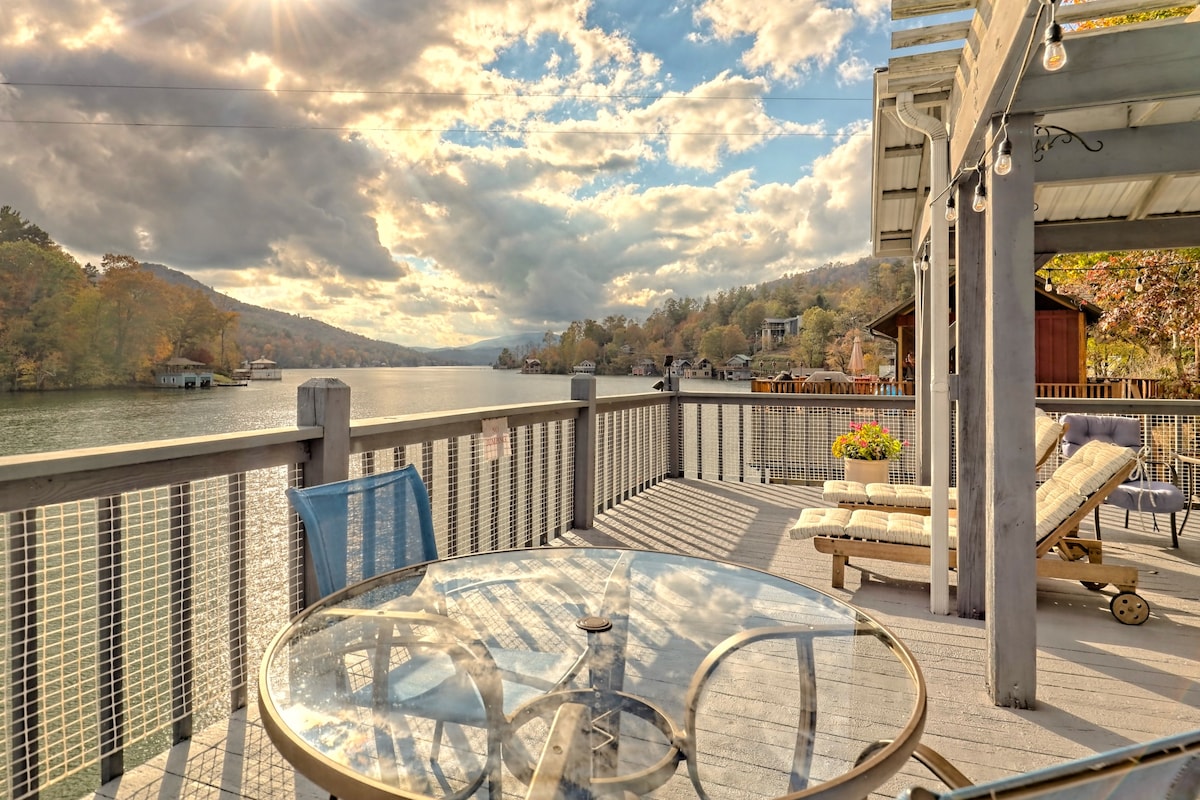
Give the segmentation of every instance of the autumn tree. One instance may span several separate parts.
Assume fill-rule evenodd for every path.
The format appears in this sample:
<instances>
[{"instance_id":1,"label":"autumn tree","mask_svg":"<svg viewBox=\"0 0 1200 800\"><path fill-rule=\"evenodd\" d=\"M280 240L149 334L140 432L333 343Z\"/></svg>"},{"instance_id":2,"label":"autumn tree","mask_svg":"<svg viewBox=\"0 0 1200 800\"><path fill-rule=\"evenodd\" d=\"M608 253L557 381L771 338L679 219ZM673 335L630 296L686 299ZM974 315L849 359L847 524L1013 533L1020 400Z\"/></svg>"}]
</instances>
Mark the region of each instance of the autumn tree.
<instances>
[{"instance_id":1,"label":"autumn tree","mask_svg":"<svg viewBox=\"0 0 1200 800\"><path fill-rule=\"evenodd\" d=\"M1051 262L1047 273L1064 292L1095 303L1103 312L1096 329L1099 335L1138 345L1168 360L1177 379L1187 372L1188 358L1197 359L1196 344L1200 334L1200 266L1200 248L1174 250L1113 252L1060 257Z\"/></svg>"},{"instance_id":2,"label":"autumn tree","mask_svg":"<svg viewBox=\"0 0 1200 800\"><path fill-rule=\"evenodd\" d=\"M77 296L88 287L85 275L76 262L59 249L40 245L29 239L17 239L0 243L0 362L3 366L3 383L12 388L47 388L53 385L66 385L67 349L73 334L69 327L69 313Z\"/></svg>"}]
</instances>

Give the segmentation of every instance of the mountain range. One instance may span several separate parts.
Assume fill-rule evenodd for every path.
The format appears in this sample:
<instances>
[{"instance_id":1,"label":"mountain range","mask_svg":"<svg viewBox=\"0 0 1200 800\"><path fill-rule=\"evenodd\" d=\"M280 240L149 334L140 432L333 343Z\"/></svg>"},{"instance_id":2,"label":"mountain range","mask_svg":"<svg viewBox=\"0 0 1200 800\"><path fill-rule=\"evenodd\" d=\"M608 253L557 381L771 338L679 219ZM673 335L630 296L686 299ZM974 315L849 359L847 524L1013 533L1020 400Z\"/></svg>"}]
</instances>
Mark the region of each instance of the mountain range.
<instances>
[{"instance_id":1,"label":"mountain range","mask_svg":"<svg viewBox=\"0 0 1200 800\"><path fill-rule=\"evenodd\" d=\"M418 347L412 348L432 358L448 362L470 365L490 365L496 363L502 351L507 349L518 359L542 345L548 335L556 344L559 338L557 334L534 332L525 332L480 341L468 346L456 348L432 348Z\"/></svg>"},{"instance_id":2,"label":"mountain range","mask_svg":"<svg viewBox=\"0 0 1200 800\"><path fill-rule=\"evenodd\" d=\"M181 272L159 264L143 263L143 267L165 282L202 290L219 309L238 313L237 342L244 357L251 360L265 355L283 368L350 367L361 366L422 366L478 363L489 364L493 361L462 361L442 356L439 350L421 350L372 339L340 329L317 320L248 304L217 291Z\"/></svg>"}]
</instances>

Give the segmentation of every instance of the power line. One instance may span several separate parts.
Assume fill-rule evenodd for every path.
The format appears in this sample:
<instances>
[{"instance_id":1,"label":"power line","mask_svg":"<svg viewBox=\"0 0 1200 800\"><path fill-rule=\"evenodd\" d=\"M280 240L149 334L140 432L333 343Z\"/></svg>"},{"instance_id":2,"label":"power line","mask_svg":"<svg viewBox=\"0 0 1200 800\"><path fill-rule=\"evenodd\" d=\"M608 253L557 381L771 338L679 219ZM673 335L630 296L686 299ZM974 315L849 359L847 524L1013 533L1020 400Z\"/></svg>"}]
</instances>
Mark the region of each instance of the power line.
<instances>
[{"instance_id":1,"label":"power line","mask_svg":"<svg viewBox=\"0 0 1200 800\"><path fill-rule=\"evenodd\" d=\"M354 94L391 96L484 98L491 99L527 98L575 100L678 100L703 101L830 102L872 102L870 97L770 96L655 94L587 94L524 92L462 92L419 90L385 90L354 88L280 88L201 86L140 84L15 81L0 81L0 86L35 88L69 88L243 93L266 94Z\"/></svg>"},{"instance_id":2,"label":"power line","mask_svg":"<svg viewBox=\"0 0 1200 800\"><path fill-rule=\"evenodd\" d=\"M629 130L588 130L517 128L442 128L291 125L226 123L181 123L132 121L69 120L25 119L0 118L0 124L25 125L74 126L192 129L287 131L385 133L475 134L509 136L536 134L603 136L651 136L768 137L824 137L870 135L870 131L846 132L820 132L774 131L760 132Z\"/></svg>"}]
</instances>

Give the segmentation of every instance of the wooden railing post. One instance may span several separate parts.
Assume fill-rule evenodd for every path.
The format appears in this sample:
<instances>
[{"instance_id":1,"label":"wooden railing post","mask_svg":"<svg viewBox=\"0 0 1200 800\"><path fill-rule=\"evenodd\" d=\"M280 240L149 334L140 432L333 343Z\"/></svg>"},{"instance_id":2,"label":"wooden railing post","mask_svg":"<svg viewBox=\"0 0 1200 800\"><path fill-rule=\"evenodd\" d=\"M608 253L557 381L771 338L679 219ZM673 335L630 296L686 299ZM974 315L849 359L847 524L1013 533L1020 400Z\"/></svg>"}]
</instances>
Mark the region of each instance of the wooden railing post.
<instances>
[{"instance_id":1,"label":"wooden railing post","mask_svg":"<svg viewBox=\"0 0 1200 800\"><path fill-rule=\"evenodd\" d=\"M596 504L596 459L597 439L596 381L594 375L576 374L571 379L571 400L587 402L587 407L580 410L575 422L574 439L574 469L573 528L587 530L592 528Z\"/></svg>"},{"instance_id":2,"label":"wooden railing post","mask_svg":"<svg viewBox=\"0 0 1200 800\"><path fill-rule=\"evenodd\" d=\"M309 462L305 464L303 486L312 486L346 479L349 475L350 438L349 434L350 414L350 387L337 378L313 378L298 387L297 426L320 426L324 428L323 438L312 441Z\"/></svg>"},{"instance_id":3,"label":"wooden railing post","mask_svg":"<svg viewBox=\"0 0 1200 800\"><path fill-rule=\"evenodd\" d=\"M664 391L671 393L668 424L669 428L668 449L668 466L670 477L677 478L683 477L683 407L679 396L680 380L678 375L666 375Z\"/></svg>"},{"instance_id":4,"label":"wooden railing post","mask_svg":"<svg viewBox=\"0 0 1200 800\"><path fill-rule=\"evenodd\" d=\"M344 480L349 477L350 433L350 387L336 378L313 378L298 387L297 404L297 426L323 426L322 438L310 442L309 460L304 464L302 482L304 487ZM290 563L304 565L300 608L305 607L320 597L314 569L307 551L307 543L302 536L295 544L299 551ZM293 576L294 582L300 576Z\"/></svg>"}]
</instances>

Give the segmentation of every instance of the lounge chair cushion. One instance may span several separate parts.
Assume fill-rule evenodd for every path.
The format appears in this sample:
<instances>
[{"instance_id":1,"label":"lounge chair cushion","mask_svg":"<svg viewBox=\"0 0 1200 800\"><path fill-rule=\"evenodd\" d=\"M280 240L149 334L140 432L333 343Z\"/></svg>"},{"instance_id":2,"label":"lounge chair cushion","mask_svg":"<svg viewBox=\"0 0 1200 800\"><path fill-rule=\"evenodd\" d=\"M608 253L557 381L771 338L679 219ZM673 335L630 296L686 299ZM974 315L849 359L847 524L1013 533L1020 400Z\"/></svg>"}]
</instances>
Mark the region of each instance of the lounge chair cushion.
<instances>
[{"instance_id":1,"label":"lounge chair cushion","mask_svg":"<svg viewBox=\"0 0 1200 800\"><path fill-rule=\"evenodd\" d=\"M930 508L932 504L932 487L925 485L893 484L887 483L871 483L866 485L866 493L871 504L901 507L924 508ZM957 508L957 489L952 486L949 490L949 508Z\"/></svg>"},{"instance_id":2,"label":"lounge chair cushion","mask_svg":"<svg viewBox=\"0 0 1200 800\"><path fill-rule=\"evenodd\" d=\"M815 536L843 536L846 532L846 528L852 513L850 509L834 508L807 508L802 510L799 518L790 530L790 537L794 539L803 539Z\"/></svg>"},{"instance_id":3,"label":"lounge chair cushion","mask_svg":"<svg viewBox=\"0 0 1200 800\"><path fill-rule=\"evenodd\" d=\"M1089 496L1097 491L1125 464L1136 458L1136 453L1129 448L1097 440L1093 440L1083 445L1065 462L1054 472L1054 477L1064 482L1065 486L1080 495Z\"/></svg>"},{"instance_id":4,"label":"lounge chair cushion","mask_svg":"<svg viewBox=\"0 0 1200 800\"><path fill-rule=\"evenodd\" d=\"M823 498L826 502L838 504L845 503L863 505L869 504L899 507L926 508L931 507L931 487L918 485L879 483L864 484L856 481L830 480L824 482L823 491ZM952 486L949 490L949 508L957 508L957 489Z\"/></svg>"},{"instance_id":5,"label":"lounge chair cushion","mask_svg":"<svg viewBox=\"0 0 1200 800\"><path fill-rule=\"evenodd\" d=\"M908 545L930 546L932 541L931 524L931 517L927 516L897 512L887 512L864 509L853 510L849 521L845 528L845 534L851 538ZM951 549L957 549L956 521L951 518L949 528Z\"/></svg>"},{"instance_id":6,"label":"lounge chair cushion","mask_svg":"<svg viewBox=\"0 0 1200 800\"><path fill-rule=\"evenodd\" d=\"M869 502L866 487L863 483L857 481L837 480L826 480L823 486L823 499L827 502L836 504L843 503L853 503L864 504Z\"/></svg>"},{"instance_id":7,"label":"lounge chair cushion","mask_svg":"<svg viewBox=\"0 0 1200 800\"><path fill-rule=\"evenodd\" d=\"M1054 531L1077 509L1085 502L1086 498L1074 490L1073 486L1056 475L1050 478L1038 487L1036 498L1036 537L1039 542Z\"/></svg>"},{"instance_id":8,"label":"lounge chair cushion","mask_svg":"<svg viewBox=\"0 0 1200 800\"><path fill-rule=\"evenodd\" d=\"M1060 437L1063 433L1062 425L1039 409L1035 419L1035 457L1040 459L1044 455L1048 454L1051 449L1057 446Z\"/></svg>"}]
</instances>

